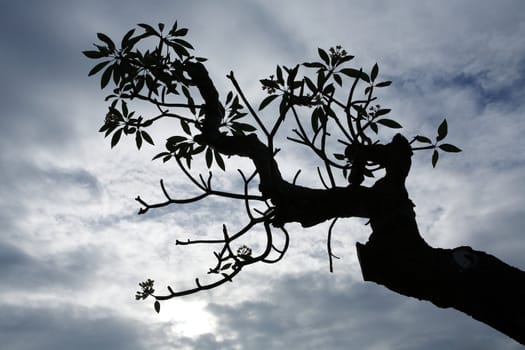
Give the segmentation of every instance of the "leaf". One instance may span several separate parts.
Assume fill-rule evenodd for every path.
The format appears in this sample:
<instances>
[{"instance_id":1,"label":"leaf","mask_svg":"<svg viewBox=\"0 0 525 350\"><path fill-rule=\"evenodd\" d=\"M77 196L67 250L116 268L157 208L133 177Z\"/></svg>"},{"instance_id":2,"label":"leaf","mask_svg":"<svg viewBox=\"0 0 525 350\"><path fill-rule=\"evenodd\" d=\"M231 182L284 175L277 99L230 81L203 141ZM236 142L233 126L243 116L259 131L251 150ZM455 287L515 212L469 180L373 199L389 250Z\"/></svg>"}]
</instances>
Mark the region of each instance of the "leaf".
<instances>
[{"instance_id":1,"label":"leaf","mask_svg":"<svg viewBox=\"0 0 525 350\"><path fill-rule=\"evenodd\" d=\"M262 101L259 107L259 111L263 109L267 106L274 100L279 96L277 95L269 95Z\"/></svg>"},{"instance_id":2,"label":"leaf","mask_svg":"<svg viewBox=\"0 0 525 350\"><path fill-rule=\"evenodd\" d=\"M115 49L115 45L111 39L106 35L102 33L97 33L97 37L102 41L107 44L107 45L110 50L114 50Z\"/></svg>"},{"instance_id":3,"label":"leaf","mask_svg":"<svg viewBox=\"0 0 525 350\"><path fill-rule=\"evenodd\" d=\"M439 158L439 154L437 150L434 150L432 157L432 165L435 169L435 167L437 163Z\"/></svg>"},{"instance_id":4,"label":"leaf","mask_svg":"<svg viewBox=\"0 0 525 350\"><path fill-rule=\"evenodd\" d=\"M106 87L110 80L113 71L113 67L115 66L112 65L106 69L102 75L101 80L101 89L103 89Z\"/></svg>"},{"instance_id":5,"label":"leaf","mask_svg":"<svg viewBox=\"0 0 525 350\"><path fill-rule=\"evenodd\" d=\"M123 100L122 99L121 104L123 115L125 117L127 117L129 112L127 107L127 103Z\"/></svg>"},{"instance_id":6,"label":"leaf","mask_svg":"<svg viewBox=\"0 0 525 350\"><path fill-rule=\"evenodd\" d=\"M229 91L226 98L225 105L228 105L231 100L232 100L233 96L233 92L231 91Z\"/></svg>"},{"instance_id":7,"label":"leaf","mask_svg":"<svg viewBox=\"0 0 525 350\"><path fill-rule=\"evenodd\" d=\"M92 59L96 59L101 58L106 56L107 55L99 51L89 50L87 51L83 51L82 53L87 57Z\"/></svg>"},{"instance_id":8,"label":"leaf","mask_svg":"<svg viewBox=\"0 0 525 350\"><path fill-rule=\"evenodd\" d=\"M172 136L167 139L166 144L165 146L168 151L173 152L177 149L177 145L182 142L187 140L185 137L181 136Z\"/></svg>"},{"instance_id":9,"label":"leaf","mask_svg":"<svg viewBox=\"0 0 525 350\"><path fill-rule=\"evenodd\" d=\"M169 44L180 58L188 57L190 56L188 51L182 46L178 44L170 42L168 42L168 46Z\"/></svg>"},{"instance_id":10,"label":"leaf","mask_svg":"<svg viewBox=\"0 0 525 350\"><path fill-rule=\"evenodd\" d=\"M317 92L317 88L316 86L310 78L306 77L304 77L304 80L309 89L313 92Z\"/></svg>"},{"instance_id":11,"label":"leaf","mask_svg":"<svg viewBox=\"0 0 525 350\"><path fill-rule=\"evenodd\" d=\"M128 31L122 39L121 43L121 47L123 48L128 46L128 44L129 40L134 33L135 31L135 29L132 29Z\"/></svg>"},{"instance_id":12,"label":"leaf","mask_svg":"<svg viewBox=\"0 0 525 350\"><path fill-rule=\"evenodd\" d=\"M140 24L137 25L141 27L145 30L145 32L150 35L155 35L159 36L159 33L151 26L147 24L142 23Z\"/></svg>"},{"instance_id":13,"label":"leaf","mask_svg":"<svg viewBox=\"0 0 525 350\"><path fill-rule=\"evenodd\" d=\"M388 114L391 110L392 109L380 109L376 111L374 116L376 117L380 117L379 116Z\"/></svg>"},{"instance_id":14,"label":"leaf","mask_svg":"<svg viewBox=\"0 0 525 350\"><path fill-rule=\"evenodd\" d=\"M151 137L147 132L142 130L141 133L143 139L147 142L152 145L154 145L153 139Z\"/></svg>"},{"instance_id":15,"label":"leaf","mask_svg":"<svg viewBox=\"0 0 525 350\"><path fill-rule=\"evenodd\" d=\"M285 116L287 111L289 107L288 101L284 98L282 98L280 103L279 106L279 115L284 117Z\"/></svg>"},{"instance_id":16,"label":"leaf","mask_svg":"<svg viewBox=\"0 0 525 350\"><path fill-rule=\"evenodd\" d=\"M438 146L440 149L446 152L457 153L457 152L461 152L462 150L455 146L451 144L442 144Z\"/></svg>"},{"instance_id":17,"label":"leaf","mask_svg":"<svg viewBox=\"0 0 525 350\"><path fill-rule=\"evenodd\" d=\"M361 72L361 79L365 81L366 82L370 83L370 79L368 75L369 74L364 73L366 72Z\"/></svg>"},{"instance_id":18,"label":"leaf","mask_svg":"<svg viewBox=\"0 0 525 350\"><path fill-rule=\"evenodd\" d=\"M243 131L250 132L256 131L256 128L253 126L249 124L236 122L235 124L234 122L235 127Z\"/></svg>"},{"instance_id":19,"label":"leaf","mask_svg":"<svg viewBox=\"0 0 525 350\"><path fill-rule=\"evenodd\" d=\"M341 69L340 72L341 73L353 78L361 78L361 74L362 72L356 69L350 68L343 68L345 69Z\"/></svg>"},{"instance_id":20,"label":"leaf","mask_svg":"<svg viewBox=\"0 0 525 350\"><path fill-rule=\"evenodd\" d=\"M157 313L161 312L160 311L160 303L157 299L154 303L154 308Z\"/></svg>"},{"instance_id":21,"label":"leaf","mask_svg":"<svg viewBox=\"0 0 525 350\"><path fill-rule=\"evenodd\" d=\"M370 82L370 78L369 77L366 73L361 70L359 70L351 68L345 68L338 71L341 73L353 78L360 79L364 80L366 82Z\"/></svg>"},{"instance_id":22,"label":"leaf","mask_svg":"<svg viewBox=\"0 0 525 350\"><path fill-rule=\"evenodd\" d=\"M284 84L284 81L281 67L278 64L276 68L276 72L277 80L278 80L279 84Z\"/></svg>"},{"instance_id":23,"label":"leaf","mask_svg":"<svg viewBox=\"0 0 525 350\"><path fill-rule=\"evenodd\" d=\"M184 120L180 120L180 123L183 130L186 134L191 135L191 130L189 126L188 122L187 122Z\"/></svg>"},{"instance_id":24,"label":"leaf","mask_svg":"<svg viewBox=\"0 0 525 350\"><path fill-rule=\"evenodd\" d=\"M103 132L107 130L110 126L110 124L106 123L105 122L103 126L102 124L102 127L97 131L99 132Z\"/></svg>"},{"instance_id":25,"label":"leaf","mask_svg":"<svg viewBox=\"0 0 525 350\"><path fill-rule=\"evenodd\" d=\"M333 77L335 82L340 86L342 86L342 80L340 75L336 74L335 73Z\"/></svg>"},{"instance_id":26,"label":"leaf","mask_svg":"<svg viewBox=\"0 0 525 350\"><path fill-rule=\"evenodd\" d=\"M381 124L390 128L402 128L402 126L397 122L393 120L389 119L381 119L376 122L380 124Z\"/></svg>"},{"instance_id":27,"label":"leaf","mask_svg":"<svg viewBox=\"0 0 525 350\"><path fill-rule=\"evenodd\" d=\"M392 81L385 81L381 82L375 85L377 87L386 87L391 85L392 83Z\"/></svg>"},{"instance_id":28,"label":"leaf","mask_svg":"<svg viewBox=\"0 0 525 350\"><path fill-rule=\"evenodd\" d=\"M194 49L194 48L188 41L181 39L173 39L172 42L178 44L183 47L190 49Z\"/></svg>"},{"instance_id":29,"label":"leaf","mask_svg":"<svg viewBox=\"0 0 525 350\"><path fill-rule=\"evenodd\" d=\"M205 156L206 164L209 170L210 167L211 168L212 163L213 159L213 153L212 149L208 147L206 150Z\"/></svg>"},{"instance_id":30,"label":"leaf","mask_svg":"<svg viewBox=\"0 0 525 350\"><path fill-rule=\"evenodd\" d=\"M319 121L322 119L326 119L325 115L324 117L323 109L320 107L316 107L312 113L311 118L311 125L314 132L318 132L317 131L319 128Z\"/></svg>"},{"instance_id":31,"label":"leaf","mask_svg":"<svg viewBox=\"0 0 525 350\"><path fill-rule=\"evenodd\" d=\"M142 139L141 133L136 132L138 133L134 134L136 135L135 139L137 148L140 149L142 145L143 140Z\"/></svg>"},{"instance_id":32,"label":"leaf","mask_svg":"<svg viewBox=\"0 0 525 350\"><path fill-rule=\"evenodd\" d=\"M322 93L325 95L330 95L334 93L335 92L335 88L333 84L328 84L330 85L327 85L324 89Z\"/></svg>"},{"instance_id":33,"label":"leaf","mask_svg":"<svg viewBox=\"0 0 525 350\"><path fill-rule=\"evenodd\" d=\"M431 143L433 142L430 139L424 136L417 135L416 137L415 135L415 140L419 142L426 143L432 144Z\"/></svg>"},{"instance_id":34,"label":"leaf","mask_svg":"<svg viewBox=\"0 0 525 350\"><path fill-rule=\"evenodd\" d=\"M318 53L321 59L328 65L329 65L330 60L328 55L324 49L318 48Z\"/></svg>"},{"instance_id":35,"label":"leaf","mask_svg":"<svg viewBox=\"0 0 525 350\"><path fill-rule=\"evenodd\" d=\"M378 64L376 62L373 67L370 75L371 81L374 81L376 78L378 74L379 70Z\"/></svg>"},{"instance_id":36,"label":"leaf","mask_svg":"<svg viewBox=\"0 0 525 350\"><path fill-rule=\"evenodd\" d=\"M339 62L338 65L343 64L341 63L347 62L353 59L355 57L351 55L348 55L344 57L341 57Z\"/></svg>"},{"instance_id":37,"label":"leaf","mask_svg":"<svg viewBox=\"0 0 525 350\"><path fill-rule=\"evenodd\" d=\"M112 148L119 142L122 132L123 128L120 128L114 133L111 142L111 148Z\"/></svg>"},{"instance_id":38,"label":"leaf","mask_svg":"<svg viewBox=\"0 0 525 350\"><path fill-rule=\"evenodd\" d=\"M188 33L188 29L186 28L182 28L176 31L171 35L175 36L184 36Z\"/></svg>"},{"instance_id":39,"label":"leaf","mask_svg":"<svg viewBox=\"0 0 525 350\"><path fill-rule=\"evenodd\" d=\"M156 160L156 159L170 155L170 153L168 152L162 152L158 154L153 157L152 160Z\"/></svg>"},{"instance_id":40,"label":"leaf","mask_svg":"<svg viewBox=\"0 0 525 350\"><path fill-rule=\"evenodd\" d=\"M225 269L231 268L229 267L233 264L230 263L228 263L224 265L221 267L221 270L227 270Z\"/></svg>"},{"instance_id":41,"label":"leaf","mask_svg":"<svg viewBox=\"0 0 525 350\"><path fill-rule=\"evenodd\" d=\"M323 71L319 71L317 74L317 90L320 91L322 90L323 86L324 85L326 81L326 77Z\"/></svg>"},{"instance_id":42,"label":"leaf","mask_svg":"<svg viewBox=\"0 0 525 350\"><path fill-rule=\"evenodd\" d=\"M88 74L88 76L91 76L97 73L109 63L112 61L104 61L106 62L102 62L93 67Z\"/></svg>"},{"instance_id":43,"label":"leaf","mask_svg":"<svg viewBox=\"0 0 525 350\"><path fill-rule=\"evenodd\" d=\"M334 154L334 156L337 160L341 160L341 161L346 159L345 155L343 154Z\"/></svg>"},{"instance_id":44,"label":"leaf","mask_svg":"<svg viewBox=\"0 0 525 350\"><path fill-rule=\"evenodd\" d=\"M193 148L192 153L194 155L200 153L206 149L206 146L202 145L197 146L194 150Z\"/></svg>"},{"instance_id":45,"label":"leaf","mask_svg":"<svg viewBox=\"0 0 525 350\"><path fill-rule=\"evenodd\" d=\"M326 66L319 62L304 62L302 65L308 68L326 68Z\"/></svg>"},{"instance_id":46,"label":"leaf","mask_svg":"<svg viewBox=\"0 0 525 350\"><path fill-rule=\"evenodd\" d=\"M224 171L225 171L225 164L223 159L220 153L215 150L214 151L214 157L216 161L216 162L220 168Z\"/></svg>"},{"instance_id":47,"label":"leaf","mask_svg":"<svg viewBox=\"0 0 525 350\"><path fill-rule=\"evenodd\" d=\"M440 141L444 139L447 136L448 132L448 128L446 119L444 119L442 123L439 125L437 133L436 141Z\"/></svg>"}]
</instances>

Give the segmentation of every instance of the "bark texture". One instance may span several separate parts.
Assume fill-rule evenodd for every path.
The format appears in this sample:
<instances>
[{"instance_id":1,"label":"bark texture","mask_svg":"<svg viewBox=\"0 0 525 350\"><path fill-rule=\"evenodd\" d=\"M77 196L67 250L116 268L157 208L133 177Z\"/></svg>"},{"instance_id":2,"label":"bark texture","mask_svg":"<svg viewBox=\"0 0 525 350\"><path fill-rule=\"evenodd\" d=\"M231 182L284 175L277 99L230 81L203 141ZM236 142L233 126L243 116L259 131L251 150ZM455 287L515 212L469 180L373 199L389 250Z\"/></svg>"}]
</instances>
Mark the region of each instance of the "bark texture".
<instances>
[{"instance_id":1,"label":"bark texture","mask_svg":"<svg viewBox=\"0 0 525 350\"><path fill-rule=\"evenodd\" d=\"M229 136L219 132L218 127L224 114L224 109L219 101L217 92L204 66L199 63L192 63L187 66L188 73L199 90L205 102L206 115L201 134L195 141L209 146L226 155L235 155L251 158L259 174L261 193L275 205L276 213L273 223L276 227L296 221L305 227L312 226L335 217L368 217L373 231L365 245L357 242L357 250L364 280L378 283L400 294L431 302L441 308L452 307L494 328L525 345L525 272L509 265L491 255L465 247L450 249L433 248L426 243L419 233L412 204L405 187L405 181L410 169L412 152L407 140L402 135L396 135L389 144L363 147L357 151L362 159L380 163L386 170L386 175L371 187L352 185L327 190L313 189L292 184L283 179L270 149L253 134L245 136Z\"/></svg>"}]
</instances>

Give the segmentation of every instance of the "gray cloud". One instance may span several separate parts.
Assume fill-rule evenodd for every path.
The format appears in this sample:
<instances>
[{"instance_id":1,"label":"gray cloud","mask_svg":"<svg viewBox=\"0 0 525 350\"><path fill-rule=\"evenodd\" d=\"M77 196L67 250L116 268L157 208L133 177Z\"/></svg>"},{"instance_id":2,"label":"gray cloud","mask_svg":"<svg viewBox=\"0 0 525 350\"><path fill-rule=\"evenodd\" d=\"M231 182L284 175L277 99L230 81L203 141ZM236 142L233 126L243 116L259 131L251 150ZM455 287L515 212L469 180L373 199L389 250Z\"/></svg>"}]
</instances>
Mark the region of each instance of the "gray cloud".
<instances>
[{"instance_id":1,"label":"gray cloud","mask_svg":"<svg viewBox=\"0 0 525 350\"><path fill-rule=\"evenodd\" d=\"M202 349L225 349L235 343L240 349L279 349L283 348L318 349L377 348L400 349L432 349L453 348L458 349L481 348L518 349L519 345L485 326L473 321L464 315L452 310L441 310L428 303L402 297L374 284L350 280L349 278L335 279L324 273L312 273L274 279L264 295L259 300L245 301L228 305L213 302L208 308L220 322L216 338L205 335L196 339L194 344L207 344Z\"/></svg>"},{"instance_id":2,"label":"gray cloud","mask_svg":"<svg viewBox=\"0 0 525 350\"><path fill-rule=\"evenodd\" d=\"M48 293L59 290L68 290L88 287L98 269L108 261L98 252L95 247L79 247L73 250L61 253L49 254L45 252L38 252L37 256L28 253L23 249L12 244L0 241L0 278L3 282L0 287L0 291L18 293L22 295L26 293Z\"/></svg>"},{"instance_id":3,"label":"gray cloud","mask_svg":"<svg viewBox=\"0 0 525 350\"><path fill-rule=\"evenodd\" d=\"M2 340L2 348L8 350L75 349L84 349L131 350L148 349L157 338L161 338L165 336L161 331L137 321L130 319L126 319L105 310L81 308L74 305L61 304L53 306L42 306L4 305L0 314L0 336ZM161 349L166 347L156 347Z\"/></svg>"}]
</instances>

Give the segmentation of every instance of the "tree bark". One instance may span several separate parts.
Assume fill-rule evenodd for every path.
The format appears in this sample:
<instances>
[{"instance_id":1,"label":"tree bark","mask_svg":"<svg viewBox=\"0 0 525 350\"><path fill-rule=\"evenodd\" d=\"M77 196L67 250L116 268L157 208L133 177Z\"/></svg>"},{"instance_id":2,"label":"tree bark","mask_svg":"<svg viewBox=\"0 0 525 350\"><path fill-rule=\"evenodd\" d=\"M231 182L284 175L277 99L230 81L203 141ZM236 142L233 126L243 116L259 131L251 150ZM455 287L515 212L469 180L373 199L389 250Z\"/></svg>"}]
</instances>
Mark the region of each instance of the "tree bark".
<instances>
[{"instance_id":1,"label":"tree bark","mask_svg":"<svg viewBox=\"0 0 525 350\"><path fill-rule=\"evenodd\" d=\"M452 307L494 328L525 345L525 272L509 265L489 254L466 247L451 249L434 248L428 245L421 236L418 229L412 204L405 187L405 181L410 169L412 152L407 140L398 133L390 144L368 146L358 150L362 159L374 161L386 169L386 175L371 187L352 185L324 190L298 186L283 180L271 150L253 134L245 136L229 136L219 132L218 127L224 114L224 109L219 101L217 92L204 66L199 63L190 63L187 67L188 73L198 88L205 102L206 117L203 124L202 133L195 141L209 146L226 155L236 155L251 158L259 174L261 193L274 204L276 213L272 223L277 227L295 221L306 227L337 217L362 217L370 219L372 232L366 244L357 243L357 251L364 281L375 282L403 295L429 301L442 308Z\"/></svg>"}]
</instances>

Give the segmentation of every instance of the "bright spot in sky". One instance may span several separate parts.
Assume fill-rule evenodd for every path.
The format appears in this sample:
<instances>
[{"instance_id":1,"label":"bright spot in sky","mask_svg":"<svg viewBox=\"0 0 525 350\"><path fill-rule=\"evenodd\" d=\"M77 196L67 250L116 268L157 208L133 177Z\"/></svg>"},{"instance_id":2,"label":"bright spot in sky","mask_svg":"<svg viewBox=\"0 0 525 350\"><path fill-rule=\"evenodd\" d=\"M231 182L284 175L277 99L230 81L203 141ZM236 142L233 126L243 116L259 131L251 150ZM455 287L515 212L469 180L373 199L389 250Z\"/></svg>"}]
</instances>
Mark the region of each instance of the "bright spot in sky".
<instances>
[{"instance_id":1,"label":"bright spot in sky","mask_svg":"<svg viewBox=\"0 0 525 350\"><path fill-rule=\"evenodd\" d=\"M206 310L206 302L169 300L168 302L161 303L160 319L164 322L170 322L172 325L172 331L176 336L193 337L208 333L214 333L216 329L216 320L214 316Z\"/></svg>"}]
</instances>

